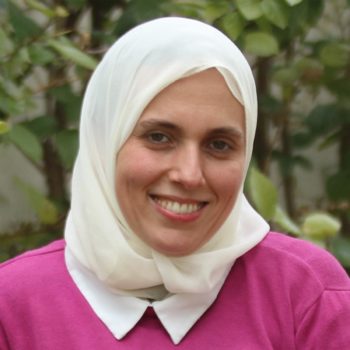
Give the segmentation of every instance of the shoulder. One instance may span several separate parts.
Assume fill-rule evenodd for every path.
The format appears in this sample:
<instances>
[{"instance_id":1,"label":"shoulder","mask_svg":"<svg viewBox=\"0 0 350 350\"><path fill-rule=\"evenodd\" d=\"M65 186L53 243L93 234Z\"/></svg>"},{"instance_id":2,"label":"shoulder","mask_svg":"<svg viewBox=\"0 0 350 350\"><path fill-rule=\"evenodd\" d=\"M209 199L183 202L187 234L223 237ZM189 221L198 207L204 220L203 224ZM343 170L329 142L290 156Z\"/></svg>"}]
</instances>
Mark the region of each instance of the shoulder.
<instances>
[{"instance_id":1,"label":"shoulder","mask_svg":"<svg viewBox=\"0 0 350 350\"><path fill-rule=\"evenodd\" d=\"M247 259L254 261L258 260L260 268L269 273L281 274L284 278L297 279L300 281L311 278L321 289L339 289L350 290L350 280L345 271L336 259L329 252L324 249L304 240L290 237L281 233L270 232L263 241L247 253Z\"/></svg>"},{"instance_id":2,"label":"shoulder","mask_svg":"<svg viewBox=\"0 0 350 350\"><path fill-rule=\"evenodd\" d=\"M43 281L46 275L51 274L58 270L64 266L64 250L65 244L63 240L59 240L51 243L44 247L29 251L0 264L0 290L7 290L12 286L16 286L20 280L22 285L26 284L27 281L31 281L34 285L38 280Z\"/></svg>"}]
</instances>

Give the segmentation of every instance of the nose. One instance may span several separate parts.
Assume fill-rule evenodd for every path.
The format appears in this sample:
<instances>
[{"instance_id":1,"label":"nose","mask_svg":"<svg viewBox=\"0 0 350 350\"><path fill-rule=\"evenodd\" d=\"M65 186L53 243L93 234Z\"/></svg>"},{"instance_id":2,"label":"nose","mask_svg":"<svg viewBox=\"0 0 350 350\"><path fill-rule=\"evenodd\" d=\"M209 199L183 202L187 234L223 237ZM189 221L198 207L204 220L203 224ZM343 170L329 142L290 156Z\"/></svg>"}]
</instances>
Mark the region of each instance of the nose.
<instances>
[{"instance_id":1,"label":"nose","mask_svg":"<svg viewBox=\"0 0 350 350\"><path fill-rule=\"evenodd\" d=\"M188 189L199 187L205 184L205 179L200 149L194 145L187 145L189 146L180 147L174 152L174 156L172 160L171 168L169 172L169 179L173 182L180 184L185 188Z\"/></svg>"}]
</instances>

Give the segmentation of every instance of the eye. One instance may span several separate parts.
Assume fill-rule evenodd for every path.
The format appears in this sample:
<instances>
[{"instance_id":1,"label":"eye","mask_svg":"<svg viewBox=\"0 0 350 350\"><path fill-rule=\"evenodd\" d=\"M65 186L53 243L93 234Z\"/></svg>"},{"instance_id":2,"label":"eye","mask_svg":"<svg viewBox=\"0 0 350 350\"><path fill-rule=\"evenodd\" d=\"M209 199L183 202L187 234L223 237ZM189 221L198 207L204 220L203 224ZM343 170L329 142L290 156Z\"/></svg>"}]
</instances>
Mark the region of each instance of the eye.
<instances>
[{"instance_id":1,"label":"eye","mask_svg":"<svg viewBox=\"0 0 350 350\"><path fill-rule=\"evenodd\" d=\"M165 143L170 141L169 137L164 134L160 132L152 132L147 135L148 140L152 142L153 143L160 144Z\"/></svg>"},{"instance_id":2,"label":"eye","mask_svg":"<svg viewBox=\"0 0 350 350\"><path fill-rule=\"evenodd\" d=\"M219 140L214 140L209 143L209 148L212 150L220 152L224 152L229 150L233 148L226 142L226 141L218 139Z\"/></svg>"}]
</instances>

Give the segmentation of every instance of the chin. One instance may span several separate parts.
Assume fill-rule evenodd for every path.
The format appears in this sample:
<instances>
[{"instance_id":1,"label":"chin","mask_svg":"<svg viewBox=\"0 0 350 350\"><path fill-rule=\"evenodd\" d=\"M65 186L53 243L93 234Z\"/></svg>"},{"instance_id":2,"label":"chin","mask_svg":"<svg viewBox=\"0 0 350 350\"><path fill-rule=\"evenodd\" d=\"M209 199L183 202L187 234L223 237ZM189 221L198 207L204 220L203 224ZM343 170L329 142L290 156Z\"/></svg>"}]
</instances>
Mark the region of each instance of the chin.
<instances>
[{"instance_id":1,"label":"chin","mask_svg":"<svg viewBox=\"0 0 350 350\"><path fill-rule=\"evenodd\" d=\"M164 242L159 242L155 243L154 241L152 245L151 245L153 249L164 255L172 257L177 257L186 256L191 254L197 250L200 246L201 245L187 242L183 242L181 243L178 239L176 242L172 243L168 241Z\"/></svg>"}]
</instances>

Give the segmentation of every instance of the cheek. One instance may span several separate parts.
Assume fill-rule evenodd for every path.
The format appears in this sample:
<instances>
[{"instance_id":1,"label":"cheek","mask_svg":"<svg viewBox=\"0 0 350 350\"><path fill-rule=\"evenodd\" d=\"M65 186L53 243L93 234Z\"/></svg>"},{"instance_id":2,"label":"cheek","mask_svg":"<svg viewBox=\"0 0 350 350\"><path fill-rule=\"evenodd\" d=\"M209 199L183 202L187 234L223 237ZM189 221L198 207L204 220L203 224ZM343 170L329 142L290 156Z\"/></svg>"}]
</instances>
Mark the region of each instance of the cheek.
<instances>
[{"instance_id":1,"label":"cheek","mask_svg":"<svg viewBox=\"0 0 350 350\"><path fill-rule=\"evenodd\" d=\"M224 164L219 164L219 166L213 166L212 169L214 169L215 175L215 176L218 180L223 186L229 186L229 184L234 185L241 182L243 178L244 168L244 161L240 159L238 159L231 162L223 163Z\"/></svg>"},{"instance_id":2,"label":"cheek","mask_svg":"<svg viewBox=\"0 0 350 350\"><path fill-rule=\"evenodd\" d=\"M211 181L219 198L223 203L231 208L233 205L236 198L238 192L242 184L243 180L243 162L236 162L228 166L222 167L215 167L212 173L211 177Z\"/></svg>"},{"instance_id":3,"label":"cheek","mask_svg":"<svg viewBox=\"0 0 350 350\"><path fill-rule=\"evenodd\" d=\"M116 183L117 193L119 189L123 190L128 188L132 189L135 187L143 187L153 181L159 171L159 162L156 162L153 157L150 157L147 152L137 151L130 149L123 149L118 156L117 160L116 173Z\"/></svg>"}]
</instances>

